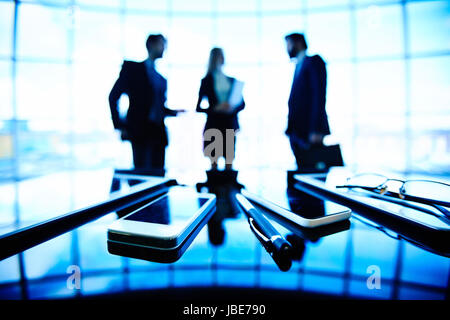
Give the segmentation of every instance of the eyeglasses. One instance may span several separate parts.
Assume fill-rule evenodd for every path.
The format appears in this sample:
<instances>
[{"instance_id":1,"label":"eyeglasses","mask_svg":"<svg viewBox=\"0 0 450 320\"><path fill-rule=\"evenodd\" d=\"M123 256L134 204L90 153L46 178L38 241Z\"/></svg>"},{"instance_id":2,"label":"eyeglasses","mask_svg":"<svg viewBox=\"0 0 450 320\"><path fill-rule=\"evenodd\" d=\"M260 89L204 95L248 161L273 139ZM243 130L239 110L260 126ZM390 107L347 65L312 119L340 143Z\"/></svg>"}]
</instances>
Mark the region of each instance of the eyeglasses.
<instances>
[{"instance_id":1,"label":"eyeglasses","mask_svg":"<svg viewBox=\"0 0 450 320\"><path fill-rule=\"evenodd\" d=\"M379 174L365 173L367 174L359 174L347 179L347 183L345 185L335 186L338 188L359 188L378 193L382 195L397 196L403 200L408 200L425 204L450 207L450 185L442 182L427 180L407 180L391 179ZM393 182L398 184L398 193L393 192L388 190L388 183Z\"/></svg>"}]
</instances>

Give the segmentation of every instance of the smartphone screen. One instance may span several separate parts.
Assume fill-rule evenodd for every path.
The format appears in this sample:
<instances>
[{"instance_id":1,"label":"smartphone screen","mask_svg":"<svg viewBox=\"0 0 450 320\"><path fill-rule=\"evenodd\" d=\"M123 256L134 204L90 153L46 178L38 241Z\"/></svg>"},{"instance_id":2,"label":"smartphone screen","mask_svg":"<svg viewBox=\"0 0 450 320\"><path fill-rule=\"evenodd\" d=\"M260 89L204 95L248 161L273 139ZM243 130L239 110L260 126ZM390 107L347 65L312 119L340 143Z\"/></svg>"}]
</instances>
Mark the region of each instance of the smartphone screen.
<instances>
[{"instance_id":1,"label":"smartphone screen","mask_svg":"<svg viewBox=\"0 0 450 320\"><path fill-rule=\"evenodd\" d=\"M330 201L323 200L293 188L287 188L287 189L276 191L268 189L264 189L257 195L265 200L270 202L275 205L290 211L306 219L314 219L337 214L348 211L348 208L345 207Z\"/></svg>"},{"instance_id":2,"label":"smartphone screen","mask_svg":"<svg viewBox=\"0 0 450 320\"><path fill-rule=\"evenodd\" d=\"M200 197L194 193L186 192L179 192L173 191L153 202L152 202L126 217L125 220L129 220L149 223L167 225L182 226L206 203L208 199Z\"/></svg>"},{"instance_id":3,"label":"smartphone screen","mask_svg":"<svg viewBox=\"0 0 450 320\"><path fill-rule=\"evenodd\" d=\"M212 195L202 194L195 192L189 188L176 186L171 188L168 193L149 203L122 218L115 221L108 229L108 249L111 253L144 259L152 261L160 261L164 262L175 261L189 245L196 233L200 231L207 221L207 217L214 212L213 207L215 200Z\"/></svg>"}]
</instances>

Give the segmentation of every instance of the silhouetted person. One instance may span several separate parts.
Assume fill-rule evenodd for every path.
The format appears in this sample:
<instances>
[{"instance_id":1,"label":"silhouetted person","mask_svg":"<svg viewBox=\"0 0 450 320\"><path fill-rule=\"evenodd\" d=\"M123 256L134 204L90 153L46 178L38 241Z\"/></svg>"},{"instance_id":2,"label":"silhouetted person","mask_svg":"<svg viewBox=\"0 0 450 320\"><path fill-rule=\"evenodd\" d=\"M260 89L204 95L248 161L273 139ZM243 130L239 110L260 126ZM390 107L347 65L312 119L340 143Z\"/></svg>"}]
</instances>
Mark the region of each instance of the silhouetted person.
<instances>
[{"instance_id":1,"label":"silhouetted person","mask_svg":"<svg viewBox=\"0 0 450 320\"><path fill-rule=\"evenodd\" d=\"M324 136L330 134L329 125L325 108L327 76L325 63L321 57L317 55L311 56L306 56L307 45L304 35L297 33L293 33L285 37L289 57L296 60L296 65L292 87L289 98L288 104L289 108L288 123L286 133L289 137L290 143L299 168L301 164L302 153L315 146L322 145Z\"/></svg>"},{"instance_id":2,"label":"silhouetted person","mask_svg":"<svg viewBox=\"0 0 450 320\"><path fill-rule=\"evenodd\" d=\"M220 155L224 157L226 161L226 169L231 169L234 158L235 135L232 136L233 141L230 141L231 137L226 135L226 129L233 129L235 133L239 128L237 117L237 113L244 109L245 105L244 99L239 106L230 106L229 101L230 94L236 79L228 76L223 73L222 68L224 64L224 56L222 48L213 48L210 53L209 63L206 76L202 79L200 88L198 101L196 109L197 112L204 112L208 115L204 130L204 137L205 139L205 132L210 129L217 129L222 133L223 141L223 149ZM211 169L217 169L217 155L212 155L205 152L209 142L204 139L204 147L205 156L209 157L211 161ZM229 147L232 143L233 152L231 157L226 157L226 147L228 143ZM207 98L209 104L207 108L202 108L201 104L204 98Z\"/></svg>"},{"instance_id":3,"label":"silhouetted person","mask_svg":"<svg viewBox=\"0 0 450 320\"><path fill-rule=\"evenodd\" d=\"M223 222L226 219L233 218L237 218L241 211L235 199L235 196L244 186L237 181L237 176L238 172L234 171L222 171L212 170L207 172L207 181L198 183L196 184L197 191L201 192L206 191L215 194L216 198L216 211L208 222L208 234L210 243L215 246L221 245L225 242L226 232Z\"/></svg>"},{"instance_id":4,"label":"silhouetted person","mask_svg":"<svg viewBox=\"0 0 450 320\"><path fill-rule=\"evenodd\" d=\"M167 80L155 70L155 61L163 56L166 44L166 40L161 34L149 35L146 44L148 58L143 62L124 61L120 75L113 87L109 96L109 100L114 128L121 131L123 140L129 140L132 146L134 166L136 170L147 170L164 171L165 149L168 144L168 138L164 121L165 116L176 116L179 111L169 109L165 107L167 84ZM129 104L126 119L120 119L118 109L118 100L124 92L129 98Z\"/></svg>"}]
</instances>

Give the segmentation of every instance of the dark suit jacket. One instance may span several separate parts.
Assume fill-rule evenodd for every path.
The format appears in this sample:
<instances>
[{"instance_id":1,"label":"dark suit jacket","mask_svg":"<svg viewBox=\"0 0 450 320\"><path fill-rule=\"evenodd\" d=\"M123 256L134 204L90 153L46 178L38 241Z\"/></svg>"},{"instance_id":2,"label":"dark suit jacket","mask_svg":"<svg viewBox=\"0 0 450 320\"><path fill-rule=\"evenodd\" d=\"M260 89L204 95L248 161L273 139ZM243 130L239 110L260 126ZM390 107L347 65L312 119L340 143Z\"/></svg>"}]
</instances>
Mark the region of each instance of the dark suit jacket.
<instances>
[{"instance_id":1,"label":"dark suit jacket","mask_svg":"<svg viewBox=\"0 0 450 320\"><path fill-rule=\"evenodd\" d=\"M330 134L330 131L325 107L326 97L326 85L327 79L325 63L319 55L313 56L305 56L301 69L294 79L288 103L289 108L288 123L286 134L295 136L307 142L311 133L319 133L325 135Z\"/></svg>"},{"instance_id":2,"label":"dark suit jacket","mask_svg":"<svg viewBox=\"0 0 450 320\"><path fill-rule=\"evenodd\" d=\"M207 120L205 126L205 130L212 128L216 128L220 130L229 129L235 129L235 130L239 128L237 117L237 113L244 109L245 105L244 100L239 106L234 109L232 113L228 113L218 112L214 110L216 105L218 104L218 99L214 87L214 79L212 74L208 73L202 80L199 92L199 98L197 103L196 112L205 112L207 115ZM201 100L206 97L208 100L209 106L203 110L200 106ZM228 77L232 84L232 86L236 78Z\"/></svg>"},{"instance_id":3,"label":"dark suit jacket","mask_svg":"<svg viewBox=\"0 0 450 320\"><path fill-rule=\"evenodd\" d=\"M126 131L128 135L127 139L131 141L152 141L156 143L168 144L168 139L164 121L160 123L154 123L149 120L149 114L153 99L154 91L148 77L145 62L124 61L119 77L113 87L109 96L109 101L114 128ZM129 106L125 122L119 117L117 101L123 93L127 94L129 98ZM176 111L164 107L164 116L176 115ZM167 88L167 82L164 78L165 88Z\"/></svg>"}]
</instances>

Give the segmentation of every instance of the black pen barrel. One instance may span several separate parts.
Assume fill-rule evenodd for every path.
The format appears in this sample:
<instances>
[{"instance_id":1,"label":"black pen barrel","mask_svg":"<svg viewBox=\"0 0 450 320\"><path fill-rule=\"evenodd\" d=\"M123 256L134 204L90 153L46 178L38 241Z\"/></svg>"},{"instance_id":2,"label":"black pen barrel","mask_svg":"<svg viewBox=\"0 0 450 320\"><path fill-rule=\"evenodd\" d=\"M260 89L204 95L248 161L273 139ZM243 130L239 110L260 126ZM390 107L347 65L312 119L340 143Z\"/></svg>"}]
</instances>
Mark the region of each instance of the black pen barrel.
<instances>
[{"instance_id":1,"label":"black pen barrel","mask_svg":"<svg viewBox=\"0 0 450 320\"><path fill-rule=\"evenodd\" d=\"M269 221L265 218L263 214L258 211L245 197L240 194L239 193L236 197L243 207L246 214L249 218L253 219L256 224L258 229L266 236L271 244L273 251L277 252L282 255L287 255L288 251L291 249L291 245L282 236Z\"/></svg>"},{"instance_id":2,"label":"black pen barrel","mask_svg":"<svg viewBox=\"0 0 450 320\"><path fill-rule=\"evenodd\" d=\"M263 233L270 238L277 236L279 236L279 233L266 218L263 217L262 214L255 209L252 208L247 212L254 220Z\"/></svg>"},{"instance_id":3,"label":"black pen barrel","mask_svg":"<svg viewBox=\"0 0 450 320\"><path fill-rule=\"evenodd\" d=\"M284 238L279 237L279 238L273 240L272 243L275 249L274 252L276 252L280 257L281 258L285 258L289 256L290 256L292 247L291 246Z\"/></svg>"},{"instance_id":4,"label":"black pen barrel","mask_svg":"<svg viewBox=\"0 0 450 320\"><path fill-rule=\"evenodd\" d=\"M283 238L280 234L266 218L260 213L255 209L249 209L248 213L255 221L258 226L269 239L273 246L276 253L277 252L283 256L288 255L291 248L291 246L287 240Z\"/></svg>"},{"instance_id":5,"label":"black pen barrel","mask_svg":"<svg viewBox=\"0 0 450 320\"><path fill-rule=\"evenodd\" d=\"M243 208L245 213L248 217L250 226L255 235L275 261L275 262L282 271L288 271L292 264L291 256L292 248L290 244L254 206L241 194L237 194L236 197L237 200Z\"/></svg>"}]
</instances>

